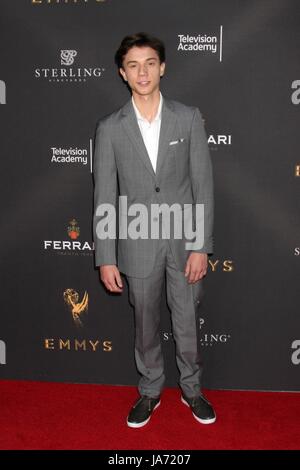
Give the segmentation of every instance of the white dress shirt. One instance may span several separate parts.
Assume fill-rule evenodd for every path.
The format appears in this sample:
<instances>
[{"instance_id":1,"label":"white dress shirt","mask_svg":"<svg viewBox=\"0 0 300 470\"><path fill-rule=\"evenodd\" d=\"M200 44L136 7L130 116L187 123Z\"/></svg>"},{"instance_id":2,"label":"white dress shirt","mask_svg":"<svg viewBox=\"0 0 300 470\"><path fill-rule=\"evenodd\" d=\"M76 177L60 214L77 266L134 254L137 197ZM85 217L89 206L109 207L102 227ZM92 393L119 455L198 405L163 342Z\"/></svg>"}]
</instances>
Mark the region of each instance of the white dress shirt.
<instances>
[{"instance_id":1,"label":"white dress shirt","mask_svg":"<svg viewBox=\"0 0 300 470\"><path fill-rule=\"evenodd\" d=\"M153 167L154 171L156 171L157 158L158 152L159 139L161 123L161 113L163 97L160 91L160 100L157 113L154 119L151 123L141 115L136 105L132 95L132 101L138 123L143 139L145 145L150 159Z\"/></svg>"}]
</instances>

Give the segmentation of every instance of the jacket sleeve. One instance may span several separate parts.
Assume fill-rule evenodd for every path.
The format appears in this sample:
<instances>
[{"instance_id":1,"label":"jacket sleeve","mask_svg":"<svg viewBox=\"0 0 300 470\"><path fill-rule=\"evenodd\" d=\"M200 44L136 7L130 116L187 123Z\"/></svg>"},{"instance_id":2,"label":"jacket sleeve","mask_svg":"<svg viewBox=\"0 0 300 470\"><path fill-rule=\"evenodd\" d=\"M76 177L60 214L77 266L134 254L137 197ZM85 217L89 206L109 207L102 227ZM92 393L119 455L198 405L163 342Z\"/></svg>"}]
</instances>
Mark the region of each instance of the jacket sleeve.
<instances>
[{"instance_id":1,"label":"jacket sleeve","mask_svg":"<svg viewBox=\"0 0 300 470\"><path fill-rule=\"evenodd\" d=\"M116 219L113 220L113 214L111 211L109 216L106 212L106 215L99 215L99 206L103 204L110 204L112 209L116 210L117 187L117 172L113 148L107 124L104 120L100 120L97 125L95 136L94 159L94 206L93 231L95 250L95 266L117 264L116 255ZM99 231L102 225L100 221L105 219L110 222L110 228L115 230L115 234L104 239L99 238Z\"/></svg>"},{"instance_id":2,"label":"jacket sleeve","mask_svg":"<svg viewBox=\"0 0 300 470\"><path fill-rule=\"evenodd\" d=\"M194 202L198 204L204 204L204 243L201 249L191 250L193 251L211 254L213 253L213 231L214 209L213 178L212 165L208 147L206 131L205 130L201 114L198 108L195 108L195 110L192 121L190 141L190 175L192 183L192 187Z\"/></svg>"}]
</instances>

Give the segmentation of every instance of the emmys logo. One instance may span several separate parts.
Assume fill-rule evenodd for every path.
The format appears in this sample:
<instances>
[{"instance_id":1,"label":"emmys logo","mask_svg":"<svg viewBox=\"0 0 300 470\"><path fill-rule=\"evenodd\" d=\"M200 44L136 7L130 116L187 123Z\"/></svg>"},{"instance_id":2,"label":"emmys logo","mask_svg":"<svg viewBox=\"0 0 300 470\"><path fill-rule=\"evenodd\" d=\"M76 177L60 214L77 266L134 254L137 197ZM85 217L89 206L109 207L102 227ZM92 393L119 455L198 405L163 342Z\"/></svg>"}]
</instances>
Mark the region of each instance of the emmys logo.
<instances>
[{"instance_id":1,"label":"emmys logo","mask_svg":"<svg viewBox=\"0 0 300 470\"><path fill-rule=\"evenodd\" d=\"M297 365L299 365L300 363L300 340L294 340L291 346L292 349L294 350L291 356L291 360L292 364Z\"/></svg>"},{"instance_id":2,"label":"emmys logo","mask_svg":"<svg viewBox=\"0 0 300 470\"><path fill-rule=\"evenodd\" d=\"M300 177L300 166L299 164L295 166L295 177Z\"/></svg>"},{"instance_id":3,"label":"emmys logo","mask_svg":"<svg viewBox=\"0 0 300 470\"><path fill-rule=\"evenodd\" d=\"M44 348L49 351L53 350L60 351L74 351L78 352L82 351L95 352L101 351L106 352L110 352L113 350L113 346L112 341L108 340L90 339L82 339L72 338L74 339L66 338L44 338Z\"/></svg>"},{"instance_id":4,"label":"emmys logo","mask_svg":"<svg viewBox=\"0 0 300 470\"><path fill-rule=\"evenodd\" d=\"M0 340L0 363L1 365L5 365L6 363L6 345L4 341L2 340Z\"/></svg>"},{"instance_id":5,"label":"emmys logo","mask_svg":"<svg viewBox=\"0 0 300 470\"><path fill-rule=\"evenodd\" d=\"M233 260L224 260L222 261L218 259L216 260L211 259L213 260L208 260L208 268L212 269L211 270L211 272L216 272L221 270L224 272L233 272L235 268L233 262L234 264Z\"/></svg>"},{"instance_id":6,"label":"emmys logo","mask_svg":"<svg viewBox=\"0 0 300 470\"><path fill-rule=\"evenodd\" d=\"M77 51L73 50L61 50L61 64L64 65L71 65L74 63L74 59L77 55Z\"/></svg>"},{"instance_id":7,"label":"emmys logo","mask_svg":"<svg viewBox=\"0 0 300 470\"><path fill-rule=\"evenodd\" d=\"M292 93L291 97L291 100L294 105L298 105L300 102L300 80L294 80L292 83L291 88L296 90Z\"/></svg>"},{"instance_id":8,"label":"emmys logo","mask_svg":"<svg viewBox=\"0 0 300 470\"><path fill-rule=\"evenodd\" d=\"M73 240L75 240L79 237L80 233L80 229L78 225L77 227L77 221L74 219L73 218L70 222L70 226L68 226L68 233L69 237Z\"/></svg>"},{"instance_id":9,"label":"emmys logo","mask_svg":"<svg viewBox=\"0 0 300 470\"><path fill-rule=\"evenodd\" d=\"M86 291L85 292L81 302L79 302L79 294L73 289L66 289L63 294L64 300L68 307L72 315L72 317L77 327L83 327L83 321L84 313L88 311L88 295Z\"/></svg>"},{"instance_id":10,"label":"emmys logo","mask_svg":"<svg viewBox=\"0 0 300 470\"><path fill-rule=\"evenodd\" d=\"M0 80L0 104L6 104L6 85L4 81L2 80Z\"/></svg>"}]
</instances>

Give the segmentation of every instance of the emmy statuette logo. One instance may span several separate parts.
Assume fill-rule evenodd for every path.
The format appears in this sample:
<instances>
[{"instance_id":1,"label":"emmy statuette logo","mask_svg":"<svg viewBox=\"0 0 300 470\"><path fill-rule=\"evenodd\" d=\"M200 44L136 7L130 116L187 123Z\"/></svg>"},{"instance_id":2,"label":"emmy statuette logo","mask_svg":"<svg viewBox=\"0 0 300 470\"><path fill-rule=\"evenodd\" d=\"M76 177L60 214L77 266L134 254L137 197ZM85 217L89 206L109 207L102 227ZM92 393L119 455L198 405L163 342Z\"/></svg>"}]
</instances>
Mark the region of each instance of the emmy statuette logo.
<instances>
[{"instance_id":1,"label":"emmy statuette logo","mask_svg":"<svg viewBox=\"0 0 300 470\"><path fill-rule=\"evenodd\" d=\"M79 301L79 294L73 289L70 288L65 290L63 294L64 300L70 311L72 315L73 320L78 327L83 327L83 319L84 313L88 311L88 295L86 290L81 301Z\"/></svg>"}]
</instances>

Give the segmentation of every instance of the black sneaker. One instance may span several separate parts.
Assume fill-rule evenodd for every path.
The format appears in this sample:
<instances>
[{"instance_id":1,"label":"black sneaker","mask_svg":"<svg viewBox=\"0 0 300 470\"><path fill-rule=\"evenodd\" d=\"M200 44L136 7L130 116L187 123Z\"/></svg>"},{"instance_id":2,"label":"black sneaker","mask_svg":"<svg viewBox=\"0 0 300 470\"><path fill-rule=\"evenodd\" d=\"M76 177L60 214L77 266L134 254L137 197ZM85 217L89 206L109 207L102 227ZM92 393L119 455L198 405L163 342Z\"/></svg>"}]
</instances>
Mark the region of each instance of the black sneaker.
<instances>
[{"instance_id":1,"label":"black sneaker","mask_svg":"<svg viewBox=\"0 0 300 470\"><path fill-rule=\"evenodd\" d=\"M190 407L193 415L196 420L203 424L213 424L216 420L216 415L214 410L211 404L207 401L203 395L199 395L195 397L191 398L185 397L187 396L182 395L181 400L184 404Z\"/></svg>"},{"instance_id":2,"label":"black sneaker","mask_svg":"<svg viewBox=\"0 0 300 470\"><path fill-rule=\"evenodd\" d=\"M127 421L127 426L134 428L138 428L144 426L150 419L153 412L160 404L160 397L156 398L152 398L147 396L141 396L132 408L128 416Z\"/></svg>"}]
</instances>

